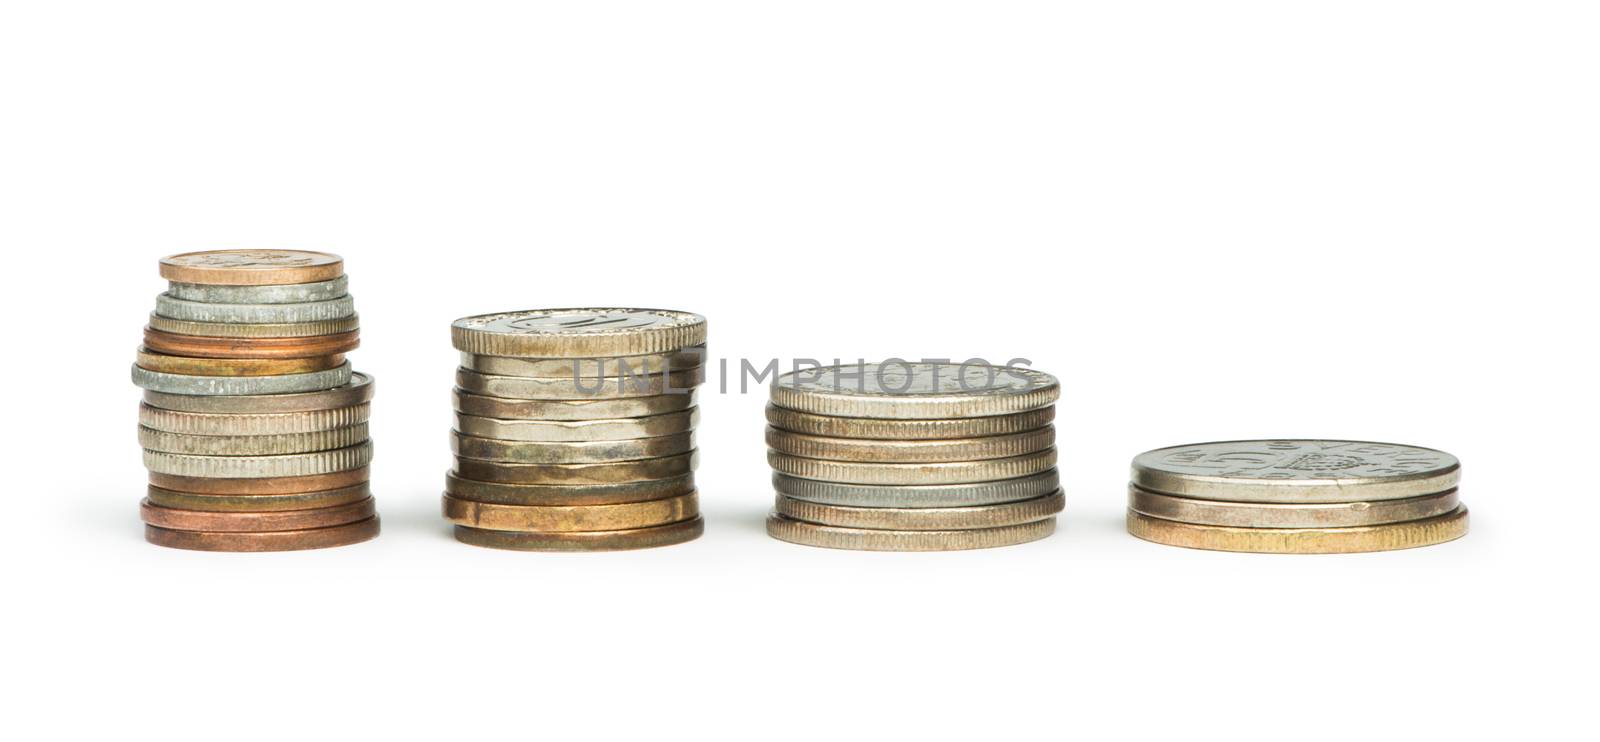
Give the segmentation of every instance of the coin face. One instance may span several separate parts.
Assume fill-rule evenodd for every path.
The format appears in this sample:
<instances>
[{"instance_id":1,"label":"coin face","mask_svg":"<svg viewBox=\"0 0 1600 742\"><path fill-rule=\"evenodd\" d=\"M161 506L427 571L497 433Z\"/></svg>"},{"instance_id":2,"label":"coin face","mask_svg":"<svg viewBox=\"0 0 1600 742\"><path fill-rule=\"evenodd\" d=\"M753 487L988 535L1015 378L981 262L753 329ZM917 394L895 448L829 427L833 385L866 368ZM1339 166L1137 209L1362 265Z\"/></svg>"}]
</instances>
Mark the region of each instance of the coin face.
<instances>
[{"instance_id":1,"label":"coin face","mask_svg":"<svg viewBox=\"0 0 1600 742\"><path fill-rule=\"evenodd\" d=\"M331 280L343 275L343 260L339 256L318 252L291 250L219 250L177 254L160 259L160 274L170 281L199 284L244 285L274 285L310 283Z\"/></svg>"},{"instance_id":2,"label":"coin face","mask_svg":"<svg viewBox=\"0 0 1600 742\"><path fill-rule=\"evenodd\" d=\"M1141 454L1133 461L1133 482L1138 487L1158 493L1185 497L1241 502L1348 502L1405 498L1436 494L1456 487L1460 476L1460 464L1456 457L1442 451L1406 445L1334 440L1258 440L1207 443L1159 449Z\"/></svg>"},{"instance_id":3,"label":"coin face","mask_svg":"<svg viewBox=\"0 0 1600 742\"><path fill-rule=\"evenodd\" d=\"M823 415L900 419L966 418L1016 413L1048 406L1059 398L1059 383L1053 376L1026 367L979 364L889 362L878 364L849 364L794 371L777 377L771 391L772 402L780 407Z\"/></svg>"},{"instance_id":4,"label":"coin face","mask_svg":"<svg viewBox=\"0 0 1600 742\"><path fill-rule=\"evenodd\" d=\"M673 310L617 308L571 308L530 310L465 317L452 323L452 336L457 350L480 355L519 357L598 357L666 353L705 343L706 321L701 315Z\"/></svg>"}]
</instances>

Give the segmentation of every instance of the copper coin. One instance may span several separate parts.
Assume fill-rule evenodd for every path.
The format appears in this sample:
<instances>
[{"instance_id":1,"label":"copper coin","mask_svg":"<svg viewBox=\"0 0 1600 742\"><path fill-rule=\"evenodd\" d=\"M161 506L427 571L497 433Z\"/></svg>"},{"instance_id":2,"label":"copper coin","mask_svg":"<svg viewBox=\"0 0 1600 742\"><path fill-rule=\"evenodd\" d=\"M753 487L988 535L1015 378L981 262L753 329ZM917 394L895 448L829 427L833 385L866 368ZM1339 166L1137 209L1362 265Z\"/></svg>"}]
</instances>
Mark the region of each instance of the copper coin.
<instances>
[{"instance_id":1,"label":"copper coin","mask_svg":"<svg viewBox=\"0 0 1600 742\"><path fill-rule=\"evenodd\" d=\"M672 478L692 473L697 466L697 452L674 456L617 463L589 464L513 464L488 462L471 459L457 458L456 471L463 478L487 482L515 484L576 485L610 484Z\"/></svg>"},{"instance_id":2,"label":"copper coin","mask_svg":"<svg viewBox=\"0 0 1600 742\"><path fill-rule=\"evenodd\" d=\"M267 359L229 359L197 358L156 353L142 347L137 351L136 362L139 367L161 373L207 376L264 376L309 373L333 369L343 365L346 356L339 354L301 358Z\"/></svg>"},{"instance_id":3,"label":"copper coin","mask_svg":"<svg viewBox=\"0 0 1600 742\"><path fill-rule=\"evenodd\" d=\"M473 502L445 495L442 500L442 511L445 519L455 524L491 530L550 533L631 530L671 524L699 516L697 494L689 494L656 500L624 504L576 506L538 506L504 505Z\"/></svg>"},{"instance_id":4,"label":"copper coin","mask_svg":"<svg viewBox=\"0 0 1600 742\"><path fill-rule=\"evenodd\" d=\"M333 280L345 274L342 257L328 253L294 250L268 250L248 249L202 251L171 255L160 259L160 275L167 280L181 283L248 286L301 284Z\"/></svg>"},{"instance_id":5,"label":"copper coin","mask_svg":"<svg viewBox=\"0 0 1600 742\"><path fill-rule=\"evenodd\" d=\"M561 505L568 506L621 504L647 501L682 495L695 491L694 476L690 474L670 478L610 484L582 485L563 485L517 484L482 482L458 477L454 471L447 474L446 492L457 499L504 505Z\"/></svg>"},{"instance_id":6,"label":"copper coin","mask_svg":"<svg viewBox=\"0 0 1600 742\"><path fill-rule=\"evenodd\" d=\"M704 532L704 522L700 517L677 523L649 528L627 530L551 533L514 532L486 530L457 525L454 530L457 540L467 544L498 549L533 551L606 551L651 548L682 543L698 538Z\"/></svg>"},{"instance_id":7,"label":"copper coin","mask_svg":"<svg viewBox=\"0 0 1600 742\"><path fill-rule=\"evenodd\" d=\"M146 327L144 331L144 346L152 351L173 355L207 358L232 359L272 359L305 358L347 353L359 347L359 331L299 338L225 338L174 334Z\"/></svg>"},{"instance_id":8,"label":"copper coin","mask_svg":"<svg viewBox=\"0 0 1600 742\"><path fill-rule=\"evenodd\" d=\"M272 495L221 495L178 492L153 486L147 487L147 499L151 504L165 508L213 512L273 512L332 507L358 502L371 496L369 483L362 483L348 487L326 491Z\"/></svg>"},{"instance_id":9,"label":"copper coin","mask_svg":"<svg viewBox=\"0 0 1600 742\"><path fill-rule=\"evenodd\" d=\"M369 497L356 502L335 506L298 510L258 512L222 512L174 509L155 505L148 500L141 502L141 517L146 524L174 530L224 532L270 532L328 528L367 519L376 515L373 498Z\"/></svg>"},{"instance_id":10,"label":"copper coin","mask_svg":"<svg viewBox=\"0 0 1600 742\"><path fill-rule=\"evenodd\" d=\"M379 518L375 516L355 523L325 528L268 532L237 533L173 530L146 524L146 539L149 543L172 548L206 551L251 552L286 551L327 548L359 543L376 537L380 531Z\"/></svg>"},{"instance_id":11,"label":"copper coin","mask_svg":"<svg viewBox=\"0 0 1600 742\"><path fill-rule=\"evenodd\" d=\"M367 482L370 477L370 468L364 467L346 471L307 476L246 479L191 477L150 472L147 477L150 484L163 489L191 494L226 495L282 495L324 491L344 488Z\"/></svg>"}]
</instances>

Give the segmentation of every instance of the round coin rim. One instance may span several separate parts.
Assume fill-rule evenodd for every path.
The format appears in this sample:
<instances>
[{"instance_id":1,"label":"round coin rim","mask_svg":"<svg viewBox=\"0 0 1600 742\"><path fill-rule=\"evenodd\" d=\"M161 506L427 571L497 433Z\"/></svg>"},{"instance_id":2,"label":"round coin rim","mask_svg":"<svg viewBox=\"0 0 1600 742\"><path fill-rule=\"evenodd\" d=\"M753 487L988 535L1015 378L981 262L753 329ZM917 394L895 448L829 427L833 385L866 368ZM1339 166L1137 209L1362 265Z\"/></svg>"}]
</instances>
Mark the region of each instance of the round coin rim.
<instances>
[{"instance_id":1,"label":"round coin rim","mask_svg":"<svg viewBox=\"0 0 1600 742\"><path fill-rule=\"evenodd\" d=\"M927 552L934 551L956 551L1013 546L1045 539L1055 533L1057 520L1053 517L1018 525L989 528L930 531L905 531L847 528L820 525L787 518L772 512L767 519L768 535L778 540L805 546L857 551Z\"/></svg>"},{"instance_id":2,"label":"round coin rim","mask_svg":"<svg viewBox=\"0 0 1600 742\"><path fill-rule=\"evenodd\" d=\"M1449 513L1427 519L1377 525L1340 528L1245 528L1191 524L1151 517L1130 509L1127 514L1127 532L1140 539L1158 544L1204 550L1252 553L1307 554L1362 553L1400 550L1440 544L1464 537L1470 528L1469 512L1464 504Z\"/></svg>"},{"instance_id":3,"label":"round coin rim","mask_svg":"<svg viewBox=\"0 0 1600 742\"><path fill-rule=\"evenodd\" d=\"M1431 518L1451 512L1459 505L1459 489L1412 498L1341 503L1268 503L1230 502L1179 497L1151 492L1130 485L1128 496L1128 508L1149 517L1198 525L1249 528L1330 528L1380 525Z\"/></svg>"},{"instance_id":4,"label":"round coin rim","mask_svg":"<svg viewBox=\"0 0 1600 742\"><path fill-rule=\"evenodd\" d=\"M707 323L703 316L686 311L651 308L561 308L524 310L476 315L457 319L451 324L452 343L457 350L478 355L509 357L559 358L585 358L646 355L671 352L705 344ZM519 315L604 314L621 312L654 313L683 320L685 324L654 326L631 330L604 332L523 334L497 332L466 326L472 322L488 322Z\"/></svg>"},{"instance_id":5,"label":"round coin rim","mask_svg":"<svg viewBox=\"0 0 1600 742\"><path fill-rule=\"evenodd\" d=\"M1282 438L1269 439L1214 441L1163 447L1141 453L1133 459L1131 481L1136 486L1149 491L1184 498L1233 502L1288 503L1332 503L1356 501L1402 499L1438 493L1459 487L1461 475L1460 459L1445 451L1407 444L1331 439L1308 439ZM1387 446L1422 450L1441 454L1454 460L1454 464L1446 468L1386 478L1335 478L1288 480L1236 478L1186 474L1150 468L1141 463L1141 459L1164 451L1214 445L1268 443L1273 442L1324 442Z\"/></svg>"}]
</instances>

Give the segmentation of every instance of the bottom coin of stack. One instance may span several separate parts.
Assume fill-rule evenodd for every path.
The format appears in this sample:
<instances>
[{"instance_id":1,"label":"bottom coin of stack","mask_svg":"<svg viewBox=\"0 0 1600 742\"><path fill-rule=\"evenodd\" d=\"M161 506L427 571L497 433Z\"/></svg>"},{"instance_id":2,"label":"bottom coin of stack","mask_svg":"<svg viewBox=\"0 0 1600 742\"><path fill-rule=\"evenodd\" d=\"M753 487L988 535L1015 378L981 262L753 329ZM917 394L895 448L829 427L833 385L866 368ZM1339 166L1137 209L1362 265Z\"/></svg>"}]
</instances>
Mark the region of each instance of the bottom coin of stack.
<instances>
[{"instance_id":1,"label":"bottom coin of stack","mask_svg":"<svg viewBox=\"0 0 1600 742\"><path fill-rule=\"evenodd\" d=\"M1056 464L1052 421L1059 388L1052 376L1022 369L950 364L859 364L784 374L774 383L766 433L777 503L767 523L770 536L802 545L855 550L924 551L975 549L1018 544L1050 536L1064 505Z\"/></svg>"},{"instance_id":2,"label":"bottom coin of stack","mask_svg":"<svg viewBox=\"0 0 1600 742\"><path fill-rule=\"evenodd\" d=\"M1199 444L1154 450L1135 458L1129 494L1128 531L1138 538L1167 545L1221 551L1306 554L1386 551L1440 544L1466 535L1469 515L1457 496L1461 468L1456 458L1441 451L1404 445L1332 440L1258 440Z\"/></svg>"}]
</instances>

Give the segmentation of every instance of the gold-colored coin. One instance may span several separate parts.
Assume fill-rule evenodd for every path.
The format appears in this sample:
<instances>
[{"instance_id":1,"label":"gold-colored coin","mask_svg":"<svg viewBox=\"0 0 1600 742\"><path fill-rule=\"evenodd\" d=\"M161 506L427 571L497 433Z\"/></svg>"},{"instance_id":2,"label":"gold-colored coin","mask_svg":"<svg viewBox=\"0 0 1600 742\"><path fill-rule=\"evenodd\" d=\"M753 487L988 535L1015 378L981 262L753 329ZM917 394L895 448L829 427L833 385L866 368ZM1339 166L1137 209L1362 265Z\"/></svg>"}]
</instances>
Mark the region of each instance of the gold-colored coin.
<instances>
[{"instance_id":1,"label":"gold-colored coin","mask_svg":"<svg viewBox=\"0 0 1600 742\"><path fill-rule=\"evenodd\" d=\"M147 498L152 504L162 507L183 510L218 512L272 512L332 507L354 503L370 498L371 492L368 482L348 487L324 491L275 495L214 495L179 492L151 486L147 490Z\"/></svg>"},{"instance_id":2,"label":"gold-colored coin","mask_svg":"<svg viewBox=\"0 0 1600 742\"><path fill-rule=\"evenodd\" d=\"M619 399L545 400L513 400L476 395L457 389L454 396L455 410L461 414L504 420L562 421L605 420L644 417L682 411L696 407L697 392Z\"/></svg>"},{"instance_id":3,"label":"gold-colored coin","mask_svg":"<svg viewBox=\"0 0 1600 742\"><path fill-rule=\"evenodd\" d=\"M902 420L828 416L795 411L769 404L766 408L767 419L773 427L797 433L826 437L891 440L919 440L973 438L1019 433L1038 429L1050 424L1056 417L1055 407L1051 406L1014 414L983 417L924 420Z\"/></svg>"},{"instance_id":4,"label":"gold-colored coin","mask_svg":"<svg viewBox=\"0 0 1600 742\"><path fill-rule=\"evenodd\" d=\"M695 448L694 433L618 441L567 442L546 443L496 440L466 436L456 432L451 435L452 450L458 457L492 462L522 464L566 464L609 463L652 459L687 453Z\"/></svg>"},{"instance_id":5,"label":"gold-colored coin","mask_svg":"<svg viewBox=\"0 0 1600 742\"><path fill-rule=\"evenodd\" d=\"M377 515L365 520L333 527L273 532L224 532L176 530L146 524L146 540L150 543L171 548L207 551L248 552L287 551L328 548L364 542L378 536L381 526Z\"/></svg>"},{"instance_id":6,"label":"gold-colored coin","mask_svg":"<svg viewBox=\"0 0 1600 742\"><path fill-rule=\"evenodd\" d=\"M490 548L531 551L607 551L652 548L683 543L698 538L704 532L704 521L696 517L679 523L640 529L608 531L566 532L519 532L487 530L457 525L454 530L457 540L463 543Z\"/></svg>"},{"instance_id":7,"label":"gold-colored coin","mask_svg":"<svg viewBox=\"0 0 1600 742\"><path fill-rule=\"evenodd\" d=\"M345 354L337 354L304 358L262 359L225 359L188 357L156 353L142 347L137 350L136 364L142 368L161 373L207 376L271 376L314 372L334 369L344 365Z\"/></svg>"},{"instance_id":8,"label":"gold-colored coin","mask_svg":"<svg viewBox=\"0 0 1600 742\"><path fill-rule=\"evenodd\" d=\"M1406 549L1439 544L1460 538L1467 533L1469 525L1468 509L1463 506L1447 514L1422 520L1372 526L1337 528L1245 528L1188 524L1155 518L1130 510L1127 516L1128 532L1141 539L1167 545L1208 550L1260 553L1302 554L1356 553Z\"/></svg>"},{"instance_id":9,"label":"gold-colored coin","mask_svg":"<svg viewBox=\"0 0 1600 742\"><path fill-rule=\"evenodd\" d=\"M271 338L202 337L165 332L148 327L144 330L144 346L153 351L175 355L211 358L271 359L282 358L303 358L348 353L360 346L359 331L313 337Z\"/></svg>"},{"instance_id":10,"label":"gold-colored coin","mask_svg":"<svg viewBox=\"0 0 1600 742\"><path fill-rule=\"evenodd\" d=\"M1456 489L1434 495L1394 500L1380 500L1368 502L1275 504L1271 503L1240 503L1184 498L1149 492L1135 487L1129 487L1129 509L1156 518L1193 524L1254 528L1334 528L1367 526L1418 520L1444 515L1456 509L1459 503Z\"/></svg>"},{"instance_id":11,"label":"gold-colored coin","mask_svg":"<svg viewBox=\"0 0 1600 742\"><path fill-rule=\"evenodd\" d=\"M248 286L304 284L336 279L344 274L343 259L336 255L318 252L293 250L212 250L171 255L160 259L160 275L167 280L181 283Z\"/></svg>"},{"instance_id":12,"label":"gold-colored coin","mask_svg":"<svg viewBox=\"0 0 1600 742\"><path fill-rule=\"evenodd\" d=\"M697 465L697 453L692 452L675 456L618 463L586 464L523 464L497 463L458 458L456 466L457 475L463 478L485 482L513 484L572 485L598 485L675 478L692 473Z\"/></svg>"},{"instance_id":13,"label":"gold-colored coin","mask_svg":"<svg viewBox=\"0 0 1600 742\"><path fill-rule=\"evenodd\" d=\"M569 506L623 504L663 499L695 492L694 476L690 474L664 479L593 485L549 485L482 482L461 478L452 472L447 474L446 493L457 499L493 504L543 506Z\"/></svg>"},{"instance_id":14,"label":"gold-colored coin","mask_svg":"<svg viewBox=\"0 0 1600 742\"><path fill-rule=\"evenodd\" d=\"M1023 524L991 528L933 531L902 531L848 528L822 525L795 520L773 513L767 520L768 534L775 538L795 544L837 549L871 551L944 551L978 549L1015 545L1046 538L1054 532L1056 525L1055 517Z\"/></svg>"},{"instance_id":15,"label":"gold-colored coin","mask_svg":"<svg viewBox=\"0 0 1600 742\"><path fill-rule=\"evenodd\" d=\"M1038 452L1053 447L1055 440L1055 430L1049 427L1021 433L974 438L942 440L874 440L854 438L837 438L806 435L768 427L765 440L770 448L781 453L807 458L859 462L913 463L959 462L1012 457Z\"/></svg>"},{"instance_id":16,"label":"gold-colored coin","mask_svg":"<svg viewBox=\"0 0 1600 742\"><path fill-rule=\"evenodd\" d=\"M339 335L359 330L359 316L354 314L346 318L295 323L230 323L200 322L172 319L152 313L149 318L148 326L155 331L179 335L214 338L263 339L306 338Z\"/></svg>"},{"instance_id":17,"label":"gold-colored coin","mask_svg":"<svg viewBox=\"0 0 1600 742\"><path fill-rule=\"evenodd\" d=\"M698 516L697 496L691 493L659 500L624 504L573 506L527 506L481 503L457 499L446 494L441 501L444 517L454 524L498 531L543 532L580 532L630 530L670 524Z\"/></svg>"},{"instance_id":18,"label":"gold-colored coin","mask_svg":"<svg viewBox=\"0 0 1600 742\"><path fill-rule=\"evenodd\" d=\"M851 484L896 485L961 484L1010 479L1041 473L1054 467L1057 462L1056 450L1052 449L1015 457L974 461L931 463L871 463L832 461L799 457L768 450L769 465L779 473L801 478Z\"/></svg>"},{"instance_id":19,"label":"gold-colored coin","mask_svg":"<svg viewBox=\"0 0 1600 742\"><path fill-rule=\"evenodd\" d=\"M307 509L286 511L210 511L175 509L157 505L148 500L141 504L141 516L146 524L162 528L189 531L227 532L232 533L282 531L327 528L369 519L376 514L374 501L369 497L352 503Z\"/></svg>"},{"instance_id":20,"label":"gold-colored coin","mask_svg":"<svg viewBox=\"0 0 1600 742\"><path fill-rule=\"evenodd\" d=\"M368 482L370 477L370 467L361 467L350 470L316 475L261 478L225 478L166 474L152 471L147 474L150 485L177 492L196 494L239 496L246 495L276 495L326 491L345 488Z\"/></svg>"},{"instance_id":21,"label":"gold-colored coin","mask_svg":"<svg viewBox=\"0 0 1600 742\"><path fill-rule=\"evenodd\" d=\"M1011 503L964 507L919 508L851 507L820 504L778 495L775 513L786 518L818 524L852 528L906 531L933 531L999 527L1034 522L1055 516L1064 509L1064 496L1059 490L1047 496Z\"/></svg>"}]
</instances>

